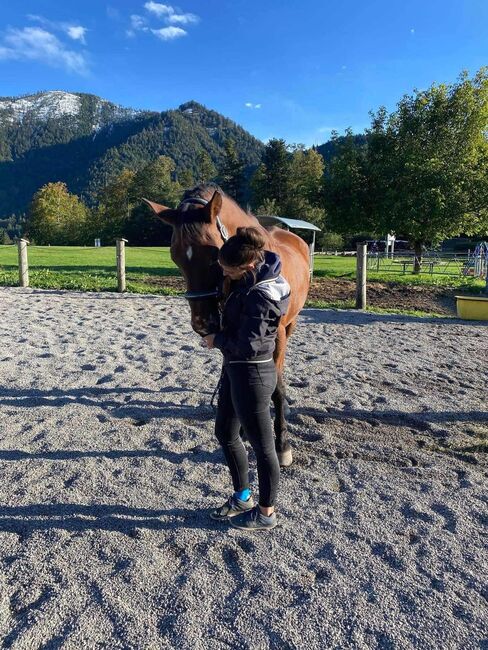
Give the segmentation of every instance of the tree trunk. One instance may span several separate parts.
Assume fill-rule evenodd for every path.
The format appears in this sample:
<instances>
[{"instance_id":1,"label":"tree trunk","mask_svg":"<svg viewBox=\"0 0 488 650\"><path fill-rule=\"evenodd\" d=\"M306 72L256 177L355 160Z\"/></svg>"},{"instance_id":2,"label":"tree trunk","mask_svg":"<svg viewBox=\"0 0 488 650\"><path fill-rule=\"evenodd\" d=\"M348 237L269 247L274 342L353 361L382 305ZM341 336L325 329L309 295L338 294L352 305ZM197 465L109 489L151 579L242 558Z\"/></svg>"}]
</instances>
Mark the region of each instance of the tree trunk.
<instances>
[{"instance_id":1,"label":"tree trunk","mask_svg":"<svg viewBox=\"0 0 488 650\"><path fill-rule=\"evenodd\" d=\"M422 264L422 243L420 242L414 242L414 249L415 255L413 273L415 274L419 274L421 270Z\"/></svg>"}]
</instances>

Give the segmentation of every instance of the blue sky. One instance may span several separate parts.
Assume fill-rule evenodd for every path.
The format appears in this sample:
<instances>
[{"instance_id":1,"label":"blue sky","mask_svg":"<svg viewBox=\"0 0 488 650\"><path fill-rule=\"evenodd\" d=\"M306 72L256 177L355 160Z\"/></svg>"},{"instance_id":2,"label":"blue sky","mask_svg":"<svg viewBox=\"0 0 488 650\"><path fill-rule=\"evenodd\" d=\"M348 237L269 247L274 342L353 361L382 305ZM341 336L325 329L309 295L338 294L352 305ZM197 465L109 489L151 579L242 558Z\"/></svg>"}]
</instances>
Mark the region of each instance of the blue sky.
<instances>
[{"instance_id":1,"label":"blue sky","mask_svg":"<svg viewBox=\"0 0 488 650\"><path fill-rule=\"evenodd\" d=\"M180 0L174 5L150 0L85 0L81 1L65 0L3 0L0 7L0 96L18 95L43 90L66 90L93 93L125 106L163 111L193 99L233 119L263 141L275 136L310 145L328 140L332 129L362 131L369 123L368 112L384 104L390 111L405 92L442 82L453 82L463 68L473 74L488 61L488 0Z\"/></svg>"}]
</instances>

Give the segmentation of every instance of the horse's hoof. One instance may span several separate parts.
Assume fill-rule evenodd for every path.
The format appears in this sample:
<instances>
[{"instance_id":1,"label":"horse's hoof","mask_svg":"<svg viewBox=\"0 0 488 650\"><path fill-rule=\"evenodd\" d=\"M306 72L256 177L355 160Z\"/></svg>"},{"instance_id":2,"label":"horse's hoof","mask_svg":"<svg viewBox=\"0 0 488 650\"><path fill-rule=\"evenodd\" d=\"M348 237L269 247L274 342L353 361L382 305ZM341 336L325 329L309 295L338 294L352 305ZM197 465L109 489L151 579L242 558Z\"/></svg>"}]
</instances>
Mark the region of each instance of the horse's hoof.
<instances>
[{"instance_id":1,"label":"horse's hoof","mask_svg":"<svg viewBox=\"0 0 488 650\"><path fill-rule=\"evenodd\" d=\"M278 452L278 458L280 466L281 467L289 467L293 462L293 457L291 449L288 449L282 452Z\"/></svg>"}]
</instances>

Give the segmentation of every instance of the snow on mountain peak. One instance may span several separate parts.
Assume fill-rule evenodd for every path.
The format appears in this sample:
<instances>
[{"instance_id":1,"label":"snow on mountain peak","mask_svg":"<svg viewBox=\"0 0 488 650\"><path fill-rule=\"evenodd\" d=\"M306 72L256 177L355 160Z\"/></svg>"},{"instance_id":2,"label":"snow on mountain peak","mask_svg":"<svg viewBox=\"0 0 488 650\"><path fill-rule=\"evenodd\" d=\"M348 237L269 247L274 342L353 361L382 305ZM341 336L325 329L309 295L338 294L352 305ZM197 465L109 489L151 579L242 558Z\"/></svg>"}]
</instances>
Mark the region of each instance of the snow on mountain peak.
<instances>
[{"instance_id":1,"label":"snow on mountain peak","mask_svg":"<svg viewBox=\"0 0 488 650\"><path fill-rule=\"evenodd\" d=\"M9 113L8 117L10 122L21 122L27 114L34 113L38 118L45 119L52 117L57 117L63 115L74 115L78 114L80 106L80 97L72 93L60 91L52 91L44 93L26 96L12 99L0 98L0 111Z\"/></svg>"},{"instance_id":2,"label":"snow on mountain peak","mask_svg":"<svg viewBox=\"0 0 488 650\"><path fill-rule=\"evenodd\" d=\"M78 116L81 108L83 95L62 91L48 91L14 98L6 97L0 97L0 122L15 124L23 122L27 115L39 120L44 120L69 116ZM93 131L97 131L109 122L125 119L132 119L144 112L115 105L106 100L92 96L96 103L92 127Z\"/></svg>"}]
</instances>

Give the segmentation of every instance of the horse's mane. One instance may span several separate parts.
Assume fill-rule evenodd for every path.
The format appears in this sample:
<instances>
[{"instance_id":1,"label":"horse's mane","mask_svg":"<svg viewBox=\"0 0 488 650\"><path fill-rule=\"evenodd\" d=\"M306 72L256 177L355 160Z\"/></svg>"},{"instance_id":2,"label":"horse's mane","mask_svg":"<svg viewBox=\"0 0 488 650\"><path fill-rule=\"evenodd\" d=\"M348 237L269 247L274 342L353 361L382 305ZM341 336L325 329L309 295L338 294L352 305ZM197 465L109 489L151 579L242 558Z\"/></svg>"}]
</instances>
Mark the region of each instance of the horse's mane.
<instances>
[{"instance_id":1,"label":"horse's mane","mask_svg":"<svg viewBox=\"0 0 488 650\"><path fill-rule=\"evenodd\" d=\"M179 213L178 225L181 229L181 233L187 243L201 243L206 241L211 243L211 236L204 227L204 223L200 218L200 210L190 207L186 210ZM227 200L231 202L237 207L242 210L235 200L224 192L216 183L211 182L209 183L203 183L185 191L183 197L182 202L188 199L195 198L200 198L208 201L212 198L213 194L217 191Z\"/></svg>"},{"instance_id":2,"label":"horse's mane","mask_svg":"<svg viewBox=\"0 0 488 650\"><path fill-rule=\"evenodd\" d=\"M201 198L209 201L216 190L224 196L228 196L225 193L216 183L211 182L209 183L203 183L185 191L183 196L183 200L190 198Z\"/></svg>"}]
</instances>

